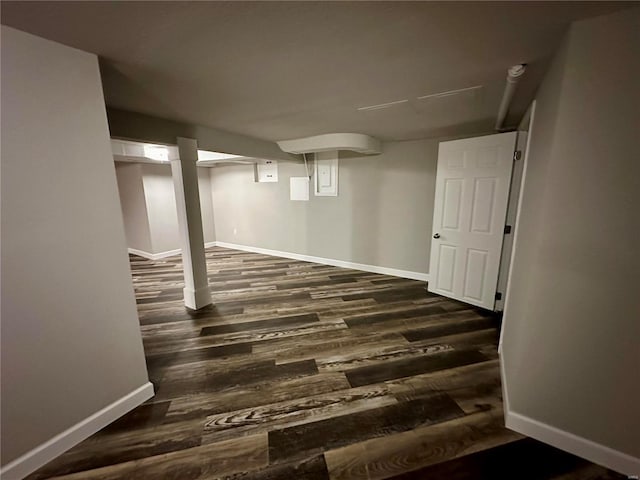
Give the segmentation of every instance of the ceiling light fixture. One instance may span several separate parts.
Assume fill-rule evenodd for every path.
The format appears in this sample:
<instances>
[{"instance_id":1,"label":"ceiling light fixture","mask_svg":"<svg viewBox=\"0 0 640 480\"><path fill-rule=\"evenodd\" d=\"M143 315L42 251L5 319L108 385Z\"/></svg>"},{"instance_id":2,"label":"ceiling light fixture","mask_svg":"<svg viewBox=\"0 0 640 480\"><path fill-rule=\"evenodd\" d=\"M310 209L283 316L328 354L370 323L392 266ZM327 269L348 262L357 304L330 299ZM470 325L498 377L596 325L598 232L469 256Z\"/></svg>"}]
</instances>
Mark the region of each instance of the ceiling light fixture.
<instances>
[{"instance_id":1,"label":"ceiling light fixture","mask_svg":"<svg viewBox=\"0 0 640 480\"><path fill-rule=\"evenodd\" d=\"M198 161L220 161L233 159L237 158L241 158L242 156L224 153L208 151L204 150L198 150Z\"/></svg>"},{"instance_id":2,"label":"ceiling light fixture","mask_svg":"<svg viewBox=\"0 0 640 480\"><path fill-rule=\"evenodd\" d=\"M165 162L169 160L169 151L167 147L157 145L153 145L145 144L144 147L144 156L148 158L153 160Z\"/></svg>"}]
</instances>

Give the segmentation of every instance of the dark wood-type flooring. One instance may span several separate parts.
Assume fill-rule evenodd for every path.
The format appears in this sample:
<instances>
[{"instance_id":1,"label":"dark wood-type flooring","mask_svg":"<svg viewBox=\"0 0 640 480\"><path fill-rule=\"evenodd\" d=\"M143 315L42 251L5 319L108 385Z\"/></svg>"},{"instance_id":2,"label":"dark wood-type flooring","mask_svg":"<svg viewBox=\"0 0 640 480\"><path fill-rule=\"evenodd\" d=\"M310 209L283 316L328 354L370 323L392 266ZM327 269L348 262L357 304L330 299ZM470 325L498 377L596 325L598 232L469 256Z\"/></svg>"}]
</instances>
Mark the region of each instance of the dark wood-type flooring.
<instances>
[{"instance_id":1,"label":"dark wood-type flooring","mask_svg":"<svg viewBox=\"0 0 640 480\"><path fill-rule=\"evenodd\" d=\"M200 312L186 312L182 300L182 274L179 256L156 262L131 255L131 265L149 374L157 396L34 473L28 478L178 480L227 478L258 479L546 479L613 479L622 476L504 429L497 347L497 320L482 310L428 293L423 282L214 247L207 250L209 278L215 306Z\"/></svg>"}]
</instances>

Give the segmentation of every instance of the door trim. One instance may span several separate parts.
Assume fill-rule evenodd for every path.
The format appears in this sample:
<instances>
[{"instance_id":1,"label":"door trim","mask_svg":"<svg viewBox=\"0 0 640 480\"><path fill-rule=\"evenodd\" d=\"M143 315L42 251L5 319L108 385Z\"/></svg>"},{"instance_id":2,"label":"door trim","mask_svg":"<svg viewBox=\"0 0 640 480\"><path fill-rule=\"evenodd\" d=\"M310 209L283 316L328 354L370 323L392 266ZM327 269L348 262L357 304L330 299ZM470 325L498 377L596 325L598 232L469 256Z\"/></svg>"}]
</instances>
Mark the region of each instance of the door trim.
<instances>
[{"instance_id":1,"label":"door trim","mask_svg":"<svg viewBox=\"0 0 640 480\"><path fill-rule=\"evenodd\" d=\"M529 119L528 132L523 161L523 170L520 185L520 191L518 196L515 223L513 227L513 237L511 254L509 260L509 267L507 276L505 292L502 292L504 300L503 313L502 319L503 323L500 332L498 348L498 353L501 354L504 332L504 323L508 316L508 293L510 289L513 266L513 261L516 255L519 230L519 223L523 196L526 184L527 169L530 152L531 139L534 133L534 126L536 107L536 99L531 103L531 113Z\"/></svg>"}]
</instances>

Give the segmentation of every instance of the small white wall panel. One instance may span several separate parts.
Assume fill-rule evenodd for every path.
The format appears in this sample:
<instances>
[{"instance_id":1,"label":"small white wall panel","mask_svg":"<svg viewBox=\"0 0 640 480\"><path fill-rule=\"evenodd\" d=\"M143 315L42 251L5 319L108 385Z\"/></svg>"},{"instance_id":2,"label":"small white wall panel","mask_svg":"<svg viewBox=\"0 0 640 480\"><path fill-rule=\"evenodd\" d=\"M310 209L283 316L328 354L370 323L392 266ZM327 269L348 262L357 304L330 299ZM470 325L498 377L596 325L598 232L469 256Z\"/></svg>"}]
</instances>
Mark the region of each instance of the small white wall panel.
<instances>
[{"instance_id":1,"label":"small white wall panel","mask_svg":"<svg viewBox=\"0 0 640 480\"><path fill-rule=\"evenodd\" d=\"M290 177L290 199L293 201L309 201L309 187L310 183L308 177Z\"/></svg>"},{"instance_id":2,"label":"small white wall panel","mask_svg":"<svg viewBox=\"0 0 640 480\"><path fill-rule=\"evenodd\" d=\"M268 160L263 163L255 164L255 181L260 183L277 182L278 180L278 174L277 161Z\"/></svg>"}]
</instances>

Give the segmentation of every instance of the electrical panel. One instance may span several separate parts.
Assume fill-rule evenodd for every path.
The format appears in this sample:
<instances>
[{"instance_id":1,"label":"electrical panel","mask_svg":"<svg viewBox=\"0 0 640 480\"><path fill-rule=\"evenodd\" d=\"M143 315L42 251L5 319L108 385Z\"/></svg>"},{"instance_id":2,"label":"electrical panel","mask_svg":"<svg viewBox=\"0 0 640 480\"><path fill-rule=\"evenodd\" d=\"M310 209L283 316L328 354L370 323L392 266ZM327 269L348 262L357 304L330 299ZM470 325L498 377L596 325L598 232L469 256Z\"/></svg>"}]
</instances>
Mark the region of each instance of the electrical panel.
<instances>
[{"instance_id":1,"label":"electrical panel","mask_svg":"<svg viewBox=\"0 0 640 480\"><path fill-rule=\"evenodd\" d=\"M332 151L330 152L320 152L316 154L314 177L314 194L317 196L338 196L338 151Z\"/></svg>"}]
</instances>

